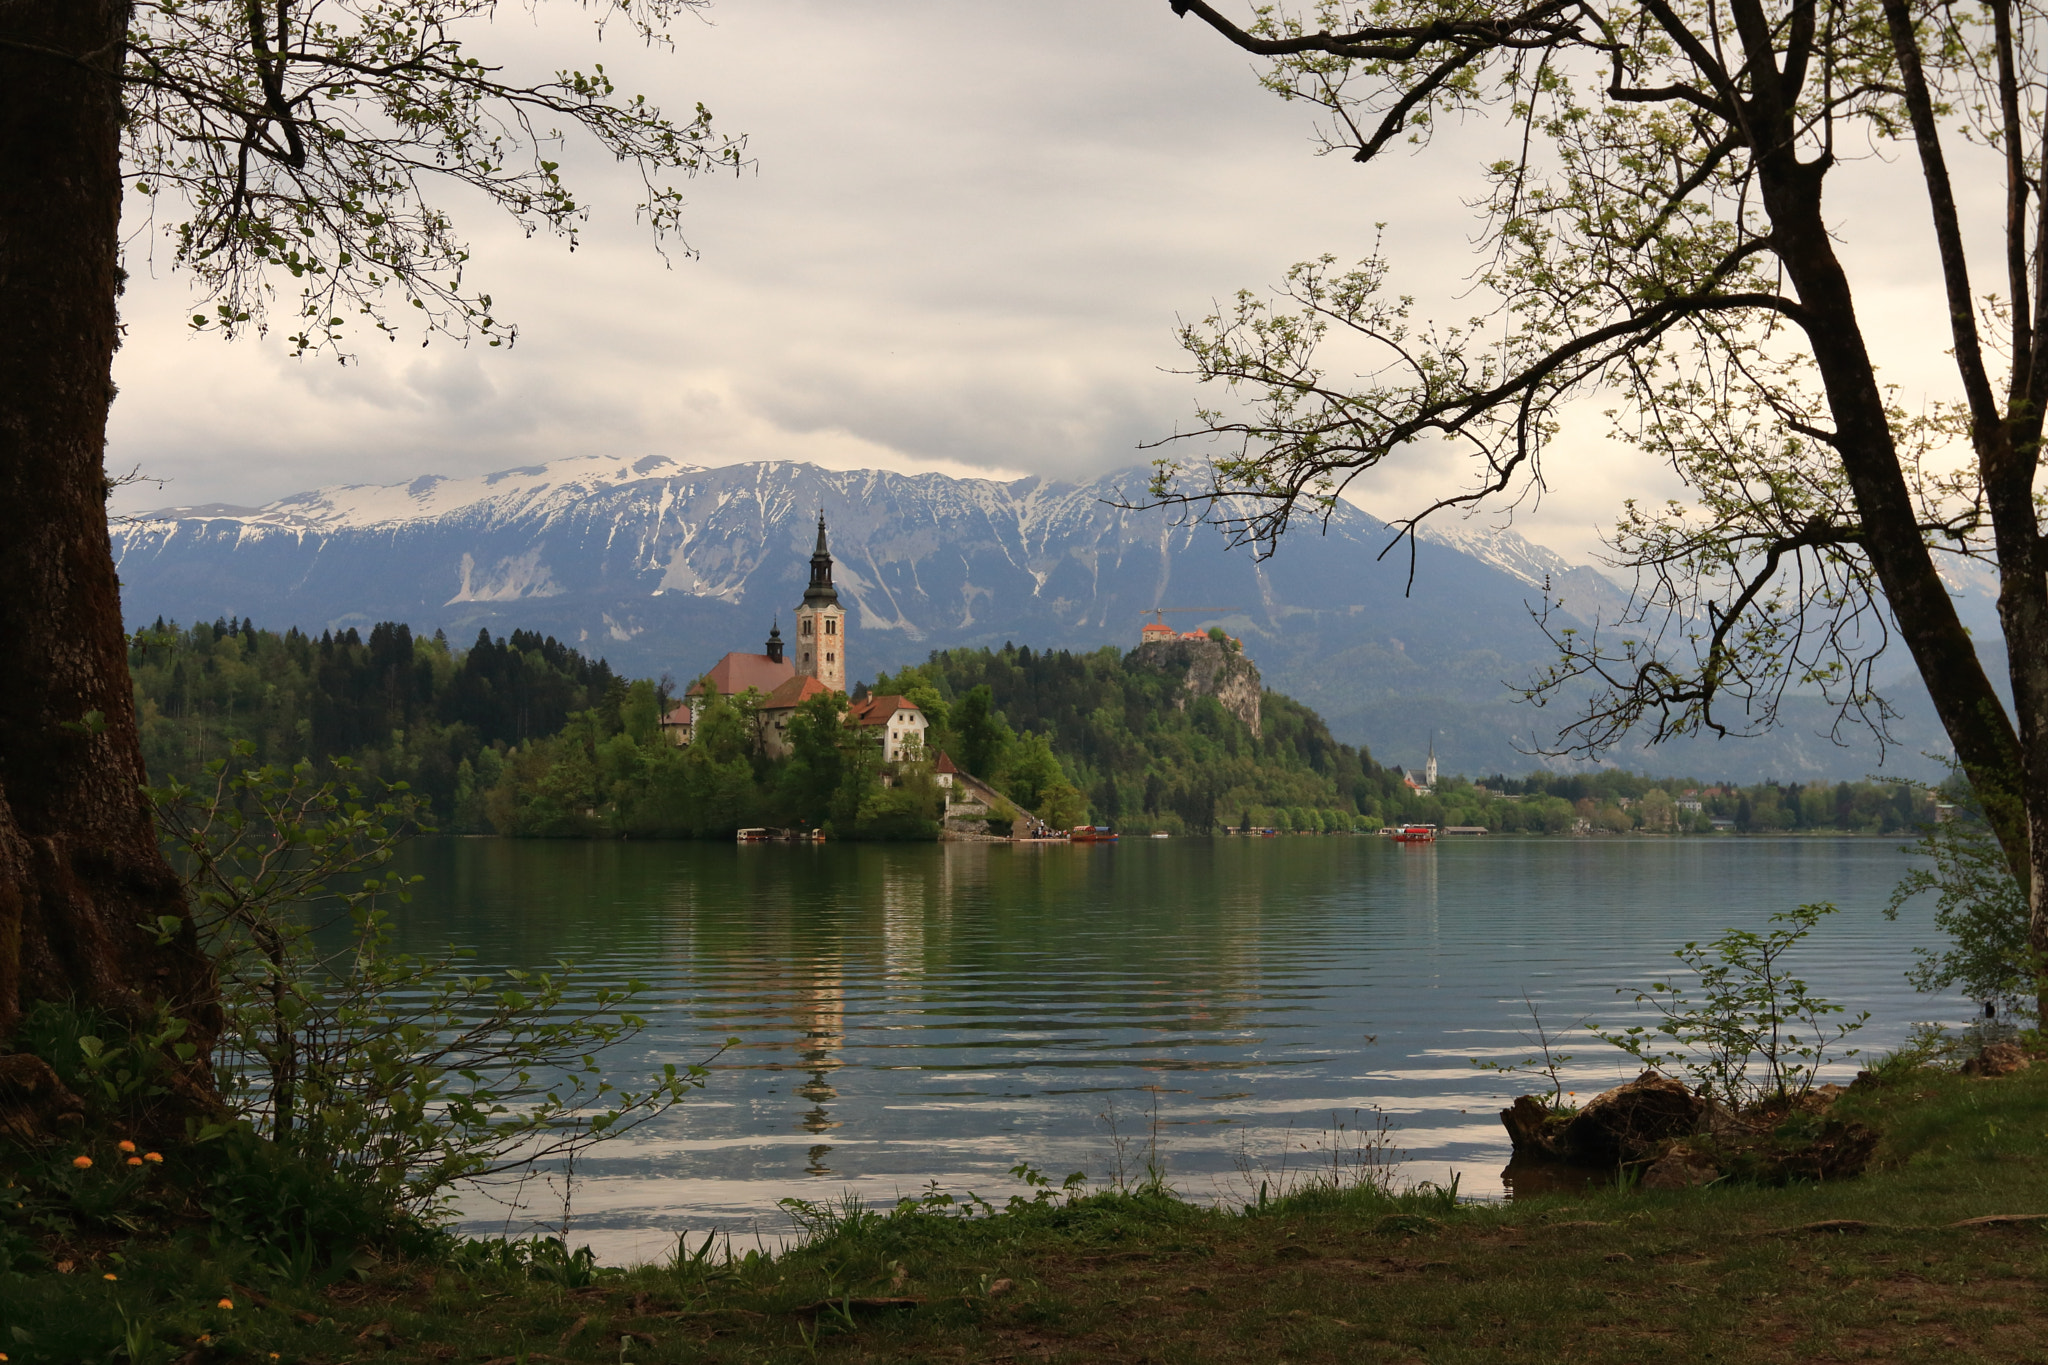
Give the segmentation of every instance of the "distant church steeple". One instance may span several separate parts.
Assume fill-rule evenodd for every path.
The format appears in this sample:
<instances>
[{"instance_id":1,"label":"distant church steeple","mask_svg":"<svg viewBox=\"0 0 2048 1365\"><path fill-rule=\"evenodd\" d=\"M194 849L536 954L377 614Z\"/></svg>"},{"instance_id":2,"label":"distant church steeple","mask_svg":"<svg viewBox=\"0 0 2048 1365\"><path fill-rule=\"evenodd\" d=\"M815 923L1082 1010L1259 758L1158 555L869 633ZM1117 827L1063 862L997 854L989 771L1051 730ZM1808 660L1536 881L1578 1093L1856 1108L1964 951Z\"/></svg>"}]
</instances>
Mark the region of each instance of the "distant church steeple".
<instances>
[{"instance_id":1,"label":"distant church steeple","mask_svg":"<svg viewBox=\"0 0 2048 1365\"><path fill-rule=\"evenodd\" d=\"M810 580L797 611L797 658L794 665L797 675L813 677L830 689L844 693L846 672L844 616L832 578L833 561L828 548L825 518L820 510L815 551L811 557Z\"/></svg>"},{"instance_id":2,"label":"distant church steeple","mask_svg":"<svg viewBox=\"0 0 2048 1365\"><path fill-rule=\"evenodd\" d=\"M778 618L772 626L766 645L765 651L766 655L772 662L779 663L784 662L784 645L780 635Z\"/></svg>"},{"instance_id":3,"label":"distant church steeple","mask_svg":"<svg viewBox=\"0 0 2048 1365\"><path fill-rule=\"evenodd\" d=\"M1424 784L1433 789L1437 782L1438 768L1432 735L1426 762Z\"/></svg>"},{"instance_id":4,"label":"distant church steeple","mask_svg":"<svg viewBox=\"0 0 2048 1365\"><path fill-rule=\"evenodd\" d=\"M838 596L832 580L833 561L828 549L825 519L821 510L819 515L816 547L811 559L810 581L802 600L806 606L838 605Z\"/></svg>"}]
</instances>

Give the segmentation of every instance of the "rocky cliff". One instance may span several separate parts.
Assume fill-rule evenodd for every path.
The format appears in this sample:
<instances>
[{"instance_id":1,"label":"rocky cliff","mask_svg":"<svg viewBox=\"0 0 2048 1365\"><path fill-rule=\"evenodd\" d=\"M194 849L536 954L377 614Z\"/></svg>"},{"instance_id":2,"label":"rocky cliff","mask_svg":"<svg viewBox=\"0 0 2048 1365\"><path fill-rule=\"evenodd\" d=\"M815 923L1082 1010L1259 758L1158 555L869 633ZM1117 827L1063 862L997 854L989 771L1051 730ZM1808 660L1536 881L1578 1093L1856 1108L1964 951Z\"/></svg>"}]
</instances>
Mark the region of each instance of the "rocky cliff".
<instances>
[{"instance_id":1,"label":"rocky cliff","mask_svg":"<svg viewBox=\"0 0 2048 1365\"><path fill-rule=\"evenodd\" d=\"M1163 672L1182 674L1184 695L1177 704L1184 710L1188 696L1214 696L1227 711L1242 721L1256 738L1261 735L1260 701L1263 683L1258 669L1236 648L1209 638L1193 639L1183 637L1142 644L1133 654L1133 663Z\"/></svg>"}]
</instances>

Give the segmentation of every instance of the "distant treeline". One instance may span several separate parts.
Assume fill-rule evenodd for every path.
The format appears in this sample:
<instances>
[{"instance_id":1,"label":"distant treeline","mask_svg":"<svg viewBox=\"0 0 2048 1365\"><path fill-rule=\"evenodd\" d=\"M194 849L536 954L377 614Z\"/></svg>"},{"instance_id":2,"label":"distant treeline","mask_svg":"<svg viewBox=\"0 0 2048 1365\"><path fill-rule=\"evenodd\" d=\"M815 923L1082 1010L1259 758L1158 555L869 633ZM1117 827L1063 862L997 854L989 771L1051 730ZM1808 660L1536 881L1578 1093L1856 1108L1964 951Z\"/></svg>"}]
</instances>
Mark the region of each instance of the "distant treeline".
<instances>
[{"instance_id":1,"label":"distant treeline","mask_svg":"<svg viewBox=\"0 0 2048 1365\"><path fill-rule=\"evenodd\" d=\"M153 781L194 780L210 759L226 757L233 740L253 743L257 762L282 764L347 755L370 779L408 783L446 824L487 829L481 800L507 750L562 731L572 715L591 711L616 719L628 689L603 660L593 661L554 639L519 630L497 639L482 631L467 650L454 650L442 634L417 639L406 624L379 623L364 640L356 629L310 637L294 628L282 634L224 620L181 629L160 620L131 637L130 658L145 760Z\"/></svg>"},{"instance_id":2,"label":"distant treeline","mask_svg":"<svg viewBox=\"0 0 2048 1365\"><path fill-rule=\"evenodd\" d=\"M750 698L714 698L699 721L697 743L683 751L666 740L659 721L673 700L652 680L627 681L555 639L521 631L496 640L483 632L467 650L452 650L443 635L419 639L405 625L378 624L365 641L355 629L313 637L223 621L182 629L160 622L134 636L130 651L146 760L153 781L194 780L238 740L252 743L256 762L286 764L346 757L369 780L408 783L446 830L542 836L728 837L746 825L830 826L841 838L936 838L937 788L915 765L885 789L874 747L839 723L848 699L838 694L808 702L792 723L792 756L772 762L763 752Z\"/></svg>"},{"instance_id":3,"label":"distant treeline","mask_svg":"<svg viewBox=\"0 0 2048 1365\"><path fill-rule=\"evenodd\" d=\"M182 629L161 621L135 635L130 649L145 756L153 781L192 780L240 739L271 764L346 756L371 780L408 783L450 831L567 836L727 837L742 825L828 825L841 837L932 838L942 809L927 763L908 765L884 788L874 746L838 724L846 698L814 699L791 727L792 755L769 761L747 697L715 699L688 750L666 743L658 720L672 699L651 680L628 681L552 638L520 630L458 648L392 623L315 637L223 620ZM1212 697L1188 695L1177 671L1159 671L1112 647L1081 654L1012 647L936 652L926 663L875 679L874 691L909 695L928 715L932 745L1006 794L1015 807L1057 827L1092 820L1136 831L1200 833L1245 826L1300 832L1353 832L1403 820L1537 833L1711 830L1897 832L1932 818L1931 796L1919 786L1879 783L1729 786L1616 772L1444 779L1425 796L1362 749L1337 742L1316 713L1278 692L1263 692L1259 737Z\"/></svg>"},{"instance_id":4,"label":"distant treeline","mask_svg":"<svg viewBox=\"0 0 2048 1365\"><path fill-rule=\"evenodd\" d=\"M1516 780L1498 774L1475 784L1461 778L1442 784L1435 803L1450 824L1486 824L1492 829L1567 832L1579 823L1605 831L1704 832L1721 827L1717 821L1743 833L1815 831L1889 833L1915 829L1934 820L1934 794L1923 785L1909 782L1764 783L1745 786L1705 783L1691 777L1648 777L1616 771L1571 775L1536 772Z\"/></svg>"}]
</instances>

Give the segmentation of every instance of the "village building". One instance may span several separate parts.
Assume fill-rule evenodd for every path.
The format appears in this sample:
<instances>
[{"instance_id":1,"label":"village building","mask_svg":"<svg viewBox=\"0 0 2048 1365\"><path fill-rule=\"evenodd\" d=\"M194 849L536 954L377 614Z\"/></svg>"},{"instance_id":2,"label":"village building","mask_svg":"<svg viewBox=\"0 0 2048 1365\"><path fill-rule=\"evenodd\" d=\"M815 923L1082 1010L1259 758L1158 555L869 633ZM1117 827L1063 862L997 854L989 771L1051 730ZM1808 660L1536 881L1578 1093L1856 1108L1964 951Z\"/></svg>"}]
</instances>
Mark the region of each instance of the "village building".
<instances>
[{"instance_id":1,"label":"village building","mask_svg":"<svg viewBox=\"0 0 2048 1365\"><path fill-rule=\"evenodd\" d=\"M874 735L882 745L885 763L922 759L928 722L921 710L907 698L899 695L871 696L854 703L849 712L851 722Z\"/></svg>"},{"instance_id":2,"label":"village building","mask_svg":"<svg viewBox=\"0 0 2048 1365\"><path fill-rule=\"evenodd\" d=\"M797 640L795 658L788 658L778 621L772 626L763 654L729 652L689 688L684 699L663 718L662 728L678 746L690 743L708 688L731 698L752 689L766 698L761 711L781 713L768 718L768 728L786 733L788 716L802 701L822 690L845 692L845 616L832 580L833 562L828 548L826 524L822 512L818 518L816 547L811 557L810 580L797 611ZM796 679L812 680L816 687L789 686Z\"/></svg>"},{"instance_id":3,"label":"village building","mask_svg":"<svg viewBox=\"0 0 2048 1365\"><path fill-rule=\"evenodd\" d=\"M1161 620L1156 619L1141 626L1139 647L1158 642L1172 642L1178 640L1200 641L1215 639L1205 630L1176 631ZM1230 644L1241 651L1243 643L1235 637L1225 636Z\"/></svg>"},{"instance_id":4,"label":"village building","mask_svg":"<svg viewBox=\"0 0 2048 1365\"><path fill-rule=\"evenodd\" d=\"M722 696L737 696L751 689L765 696L773 696L796 676L795 668L786 660L778 623L771 631L763 654L729 652L688 689L684 699L669 711L661 723L664 734L677 746L687 746L694 737L695 724L709 687Z\"/></svg>"},{"instance_id":5,"label":"village building","mask_svg":"<svg viewBox=\"0 0 2048 1365\"><path fill-rule=\"evenodd\" d=\"M1432 738L1430 744L1422 781L1418 782L1413 774L1399 768L1394 771L1400 774L1405 785L1412 791L1421 796L1433 795L1438 777L1438 767Z\"/></svg>"},{"instance_id":6,"label":"village building","mask_svg":"<svg viewBox=\"0 0 2048 1365\"><path fill-rule=\"evenodd\" d=\"M782 638L778 621L772 627L763 653L729 652L690 687L682 700L662 721L663 732L679 747L691 743L699 716L710 692L733 698L751 690L760 698L754 710L763 750L770 758L785 758L790 750L788 730L797 708L814 696L846 691L847 619L833 582L825 519L820 514L808 585L796 610L793 654ZM886 763L913 761L922 758L928 722L921 710L904 696L864 697L851 705L847 720L880 743Z\"/></svg>"},{"instance_id":7,"label":"village building","mask_svg":"<svg viewBox=\"0 0 2048 1365\"><path fill-rule=\"evenodd\" d=\"M771 758L779 759L789 755L788 730L797 708L812 697L831 691L814 677L795 676L778 685L757 707L756 716L764 752Z\"/></svg>"}]
</instances>

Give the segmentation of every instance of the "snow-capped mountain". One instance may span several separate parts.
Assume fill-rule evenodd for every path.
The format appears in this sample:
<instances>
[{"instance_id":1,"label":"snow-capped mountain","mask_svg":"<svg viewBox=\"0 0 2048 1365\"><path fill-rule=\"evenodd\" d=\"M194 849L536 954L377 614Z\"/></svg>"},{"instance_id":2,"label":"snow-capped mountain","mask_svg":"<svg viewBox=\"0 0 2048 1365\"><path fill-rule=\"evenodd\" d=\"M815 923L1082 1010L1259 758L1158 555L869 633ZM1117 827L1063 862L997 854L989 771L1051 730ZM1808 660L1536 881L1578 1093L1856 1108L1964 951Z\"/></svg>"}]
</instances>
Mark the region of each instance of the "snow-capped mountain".
<instances>
[{"instance_id":1,"label":"snow-capped mountain","mask_svg":"<svg viewBox=\"0 0 2048 1365\"><path fill-rule=\"evenodd\" d=\"M1581 618L1620 619L1629 604L1629 593L1593 566L1572 564L1554 551L1510 530L1442 517L1425 520L1416 531L1422 540L1459 551L1512 577L1563 604Z\"/></svg>"},{"instance_id":2,"label":"snow-capped mountain","mask_svg":"<svg viewBox=\"0 0 2048 1365\"><path fill-rule=\"evenodd\" d=\"M517 626L552 634L637 675L694 676L730 649L758 649L770 625L800 598L820 511L828 521L837 582L850 616L849 677L870 677L948 647L1015 643L1078 649L1132 645L1150 608L1182 609L1164 619L1182 629L1220 625L1243 639L1269 684L1322 711L1337 732L1393 763L1417 763L1431 739L1451 770L1516 772L1534 765L1521 751L1551 714L1514 704L1511 688L1551 657L1528 611L1546 581L1578 621L1612 613L1624 599L1610 582L1510 532L1431 531L1417 547L1412 592L1406 551L1379 559L1392 534L1383 523L1346 504L1321 529L1296 530L1267 561L1228 547L1216 527L1163 509L1136 510L1148 471L1119 470L1085 482L979 480L769 462L708 469L654 456L574 458L482 476L323 488L258 507L175 506L113 529L129 621L242 618L317 632L397 619L465 645L481 628L500 635ZM1869 772L1874 758L1796 740L1719 746L1703 774ZM1673 755L1629 761L1678 767Z\"/></svg>"}]
</instances>

